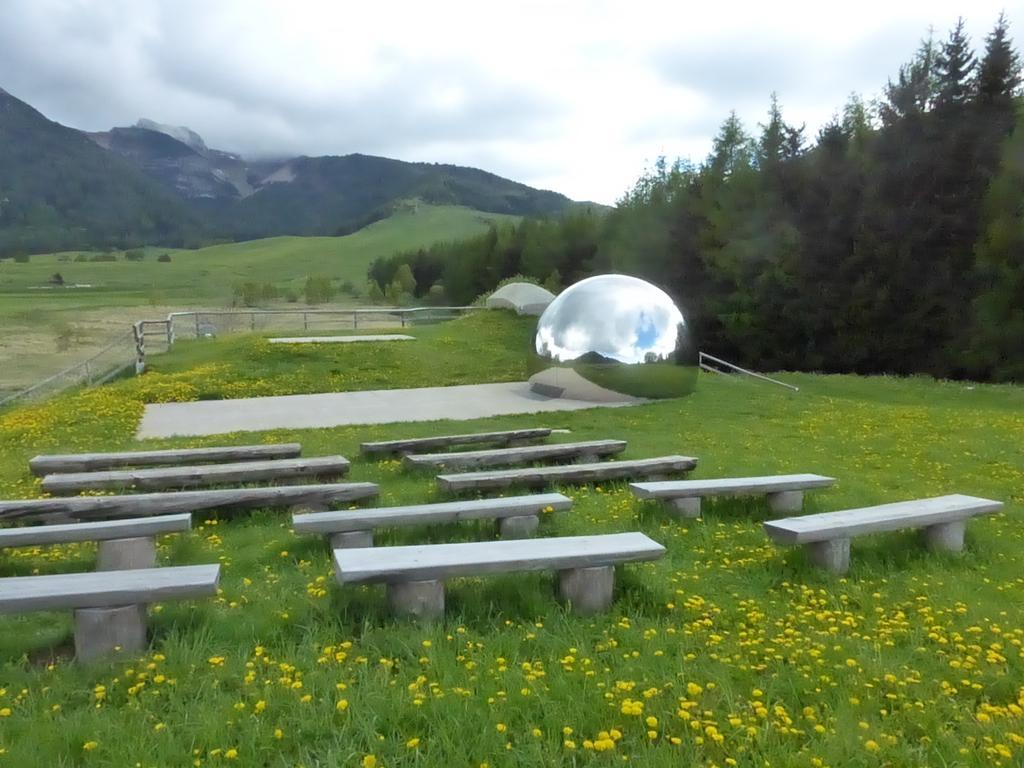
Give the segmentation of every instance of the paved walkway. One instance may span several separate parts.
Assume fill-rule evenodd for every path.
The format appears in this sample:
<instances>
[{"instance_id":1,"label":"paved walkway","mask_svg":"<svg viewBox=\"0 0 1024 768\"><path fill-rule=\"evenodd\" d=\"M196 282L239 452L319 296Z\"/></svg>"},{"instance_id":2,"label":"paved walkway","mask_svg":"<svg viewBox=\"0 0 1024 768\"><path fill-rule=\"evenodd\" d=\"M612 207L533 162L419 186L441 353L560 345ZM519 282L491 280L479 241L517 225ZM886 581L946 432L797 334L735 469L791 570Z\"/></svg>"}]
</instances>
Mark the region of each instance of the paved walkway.
<instances>
[{"instance_id":1,"label":"paved walkway","mask_svg":"<svg viewBox=\"0 0 1024 768\"><path fill-rule=\"evenodd\" d=\"M398 334L380 334L376 335L336 336L290 337L269 338L269 342L279 344L340 343L373 342L415 340L413 336Z\"/></svg>"},{"instance_id":2,"label":"paved walkway","mask_svg":"<svg viewBox=\"0 0 1024 768\"><path fill-rule=\"evenodd\" d=\"M624 396L622 401L597 403L561 398L550 398L531 392L527 382L515 382L443 387L281 396L147 405L137 435L138 439L177 436L212 435L238 431L257 431L281 428L314 428L351 425L440 420L467 420L502 415L577 410L600 407L620 407L645 401Z\"/></svg>"}]
</instances>

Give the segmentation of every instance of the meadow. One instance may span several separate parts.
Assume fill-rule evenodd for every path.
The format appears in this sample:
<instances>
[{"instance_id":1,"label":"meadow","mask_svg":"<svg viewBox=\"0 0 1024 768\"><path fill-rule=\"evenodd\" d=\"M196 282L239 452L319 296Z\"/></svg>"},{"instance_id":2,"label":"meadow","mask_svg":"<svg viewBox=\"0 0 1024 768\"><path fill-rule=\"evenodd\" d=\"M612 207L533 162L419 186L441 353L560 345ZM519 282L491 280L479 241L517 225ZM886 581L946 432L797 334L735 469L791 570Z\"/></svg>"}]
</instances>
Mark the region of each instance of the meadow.
<instances>
[{"instance_id":1,"label":"meadow","mask_svg":"<svg viewBox=\"0 0 1024 768\"><path fill-rule=\"evenodd\" d=\"M345 237L279 237L186 250L147 247L141 261L126 261L123 252L113 252L116 261L88 261L97 253L75 252L33 255L27 263L0 260L0 390L23 387L80 360L106 345L114 335L129 332L131 323L139 319L159 319L174 310L221 308L231 305L234 286L243 282L270 283L284 296L290 292L299 298L299 304L286 304L283 298L271 303L289 307L302 306L303 288L308 275L330 276L337 288L347 283L361 293L367 280L367 268L376 258L438 242L480 234L491 222L517 221L516 217L481 212L458 206L432 206L419 203ZM340 293L331 306L367 305L367 299ZM53 274L60 272L66 287L54 287L48 283ZM171 257L169 263L156 260L164 252Z\"/></svg>"},{"instance_id":2,"label":"meadow","mask_svg":"<svg viewBox=\"0 0 1024 768\"><path fill-rule=\"evenodd\" d=\"M679 522L656 506L637 502L621 483L560 489L575 500L572 511L545 516L540 536L640 530L668 547L662 561L621 567L612 611L600 617L577 618L555 602L552 574L515 574L450 582L446 620L424 626L388 617L382 587L337 587L323 540L295 537L283 511L195 517L193 533L160 542L162 564L221 562L223 574L217 599L152 606L152 650L86 668L69 660L70 615L37 614L0 621L0 766L468 766L609 765L629 762L645 766L1018 766L1024 753L1024 388L926 380L779 374L802 389L797 394L757 382L702 374L693 396L634 407L447 423L401 424L150 441L146 447L298 440L307 455L340 453L354 460L350 479L380 483L382 505L438 500L431 474L404 472L398 462L359 459L359 441L488 429L545 426L572 430L558 439L628 439L627 459L677 452L700 457L694 477L817 471L840 479L834 489L807 495L808 512L959 492L1005 500L1004 513L970 522L963 556L930 554L911 531L855 540L850 574L840 578L810 568L801 551L772 545L760 528L769 513L762 499L706 501L703 519ZM128 448L145 402L343 389L414 386L522 379L531 321L493 311L411 331L418 341L384 347L274 348L254 336L181 342L145 375L0 413L0 498L40 494L26 461L39 452ZM88 571L95 553L88 545L0 552L0 575ZM495 535L490 525L465 524L381 532L378 545L482 539Z\"/></svg>"}]
</instances>

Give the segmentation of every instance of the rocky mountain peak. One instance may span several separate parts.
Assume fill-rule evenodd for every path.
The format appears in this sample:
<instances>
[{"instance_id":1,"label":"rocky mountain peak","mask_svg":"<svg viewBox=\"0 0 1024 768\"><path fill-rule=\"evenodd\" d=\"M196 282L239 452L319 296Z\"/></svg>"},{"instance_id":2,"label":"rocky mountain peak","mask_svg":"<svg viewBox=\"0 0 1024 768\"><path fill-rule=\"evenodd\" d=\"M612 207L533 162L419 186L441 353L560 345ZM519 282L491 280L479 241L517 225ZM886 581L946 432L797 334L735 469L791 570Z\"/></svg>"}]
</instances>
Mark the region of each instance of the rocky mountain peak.
<instances>
[{"instance_id":1,"label":"rocky mountain peak","mask_svg":"<svg viewBox=\"0 0 1024 768\"><path fill-rule=\"evenodd\" d=\"M173 126L160 123L144 118L140 118L134 127L138 128L158 132L180 141L198 152L203 153L207 152L207 147L200 135L185 126Z\"/></svg>"}]
</instances>

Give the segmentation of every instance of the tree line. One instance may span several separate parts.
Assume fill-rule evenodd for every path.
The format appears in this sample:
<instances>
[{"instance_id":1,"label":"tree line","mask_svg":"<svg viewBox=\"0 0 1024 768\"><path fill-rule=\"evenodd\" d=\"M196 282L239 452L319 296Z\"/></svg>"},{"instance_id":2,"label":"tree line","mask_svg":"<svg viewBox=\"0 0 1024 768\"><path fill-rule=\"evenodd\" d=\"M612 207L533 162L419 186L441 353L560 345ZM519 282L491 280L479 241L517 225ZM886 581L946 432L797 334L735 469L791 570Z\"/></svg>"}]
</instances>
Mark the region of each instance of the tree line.
<instances>
[{"instance_id":1,"label":"tree line","mask_svg":"<svg viewBox=\"0 0 1024 768\"><path fill-rule=\"evenodd\" d=\"M418 287L439 284L451 301L465 303L514 273L567 284L590 274L614 270L647 277L677 297L703 348L762 368L867 373L887 372L989 380L1024 380L1024 104L1021 99L1021 64L1002 15L976 55L961 22L940 42L929 36L872 104L855 95L812 139L786 120L774 94L764 123L751 133L733 112L723 123L703 163L658 161L605 217L579 212L557 220L530 220L460 243L445 243L374 263L369 278L385 286L402 265L409 265Z\"/></svg>"}]
</instances>

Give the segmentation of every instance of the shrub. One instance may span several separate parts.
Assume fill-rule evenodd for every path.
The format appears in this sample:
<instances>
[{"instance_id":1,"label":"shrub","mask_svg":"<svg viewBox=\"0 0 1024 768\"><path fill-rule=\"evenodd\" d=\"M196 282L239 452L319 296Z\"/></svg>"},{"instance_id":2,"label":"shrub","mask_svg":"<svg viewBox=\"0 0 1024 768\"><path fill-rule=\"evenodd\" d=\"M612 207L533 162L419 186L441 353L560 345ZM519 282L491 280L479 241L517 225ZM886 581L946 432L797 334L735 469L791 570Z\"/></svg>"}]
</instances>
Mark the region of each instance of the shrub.
<instances>
[{"instance_id":1,"label":"shrub","mask_svg":"<svg viewBox=\"0 0 1024 768\"><path fill-rule=\"evenodd\" d=\"M308 276L306 282L304 289L305 298L307 303L313 305L328 302L333 296L335 291L333 286L329 277L323 276Z\"/></svg>"},{"instance_id":2,"label":"shrub","mask_svg":"<svg viewBox=\"0 0 1024 768\"><path fill-rule=\"evenodd\" d=\"M162 263L166 263L171 261L171 256L167 253L162 253L157 257L157 261Z\"/></svg>"},{"instance_id":3,"label":"shrub","mask_svg":"<svg viewBox=\"0 0 1024 768\"><path fill-rule=\"evenodd\" d=\"M125 252L124 257L126 261L139 262L143 261L145 253L140 249L132 249Z\"/></svg>"}]
</instances>

